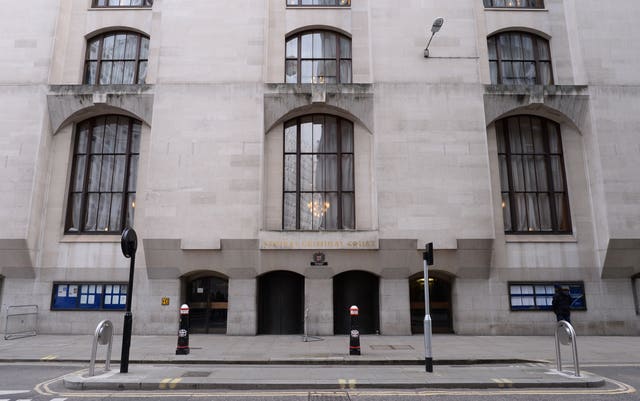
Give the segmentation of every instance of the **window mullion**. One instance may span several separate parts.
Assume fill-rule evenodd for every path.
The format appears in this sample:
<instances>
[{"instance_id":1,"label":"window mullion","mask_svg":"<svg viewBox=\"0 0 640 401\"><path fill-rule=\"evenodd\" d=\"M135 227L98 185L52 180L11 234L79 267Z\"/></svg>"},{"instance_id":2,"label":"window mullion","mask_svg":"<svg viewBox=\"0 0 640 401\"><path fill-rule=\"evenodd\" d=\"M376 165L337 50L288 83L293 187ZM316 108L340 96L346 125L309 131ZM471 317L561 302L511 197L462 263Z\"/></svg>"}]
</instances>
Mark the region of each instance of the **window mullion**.
<instances>
[{"instance_id":1,"label":"window mullion","mask_svg":"<svg viewBox=\"0 0 640 401\"><path fill-rule=\"evenodd\" d=\"M545 150L545 163L547 171L549 201L550 213L552 220L552 228L553 232L558 232L559 230L557 209L555 203L555 183L553 178L553 174L551 158L550 139L548 129L548 124L543 124L542 130Z\"/></svg>"},{"instance_id":2,"label":"window mullion","mask_svg":"<svg viewBox=\"0 0 640 401\"><path fill-rule=\"evenodd\" d=\"M96 71L92 85L98 85L100 81L101 72L102 68L102 56L103 52L104 40L105 35L101 35L99 39L98 40L99 44L98 48L98 52L96 60Z\"/></svg>"},{"instance_id":3,"label":"window mullion","mask_svg":"<svg viewBox=\"0 0 640 401\"><path fill-rule=\"evenodd\" d=\"M128 127L127 144L125 151L125 170L123 182L123 189L122 196L123 194L122 207L123 205L120 227L122 230L126 225L126 220L128 211L129 185L129 181L131 158L131 149L133 138L133 120L129 119L128 123Z\"/></svg>"},{"instance_id":4,"label":"window mullion","mask_svg":"<svg viewBox=\"0 0 640 401\"><path fill-rule=\"evenodd\" d=\"M338 120L337 123L337 162L337 196L337 227L340 229L344 229L344 222L342 212L342 204L343 200L342 185L343 181L342 176L343 173L342 168L342 154L343 156L342 147L342 120Z\"/></svg>"},{"instance_id":5,"label":"window mullion","mask_svg":"<svg viewBox=\"0 0 640 401\"><path fill-rule=\"evenodd\" d=\"M302 206L301 203L301 170L300 172L301 164L300 160L301 158L301 150L300 152L301 144L301 120L299 117L296 122L296 198L296 229L300 231L300 210Z\"/></svg>"},{"instance_id":6,"label":"window mullion","mask_svg":"<svg viewBox=\"0 0 640 401\"><path fill-rule=\"evenodd\" d=\"M511 155L511 150L509 134L508 129L508 125L504 120L499 123L503 125L502 129L502 133L504 138L505 148L505 153L507 173L508 186L507 191L508 189L507 195L509 199L510 203L509 208L509 212L511 216L511 231L513 232L517 231L517 213L515 207L516 202L515 201L516 197L515 196L513 180L512 175L513 175ZM513 229L515 225L516 229Z\"/></svg>"}]
</instances>

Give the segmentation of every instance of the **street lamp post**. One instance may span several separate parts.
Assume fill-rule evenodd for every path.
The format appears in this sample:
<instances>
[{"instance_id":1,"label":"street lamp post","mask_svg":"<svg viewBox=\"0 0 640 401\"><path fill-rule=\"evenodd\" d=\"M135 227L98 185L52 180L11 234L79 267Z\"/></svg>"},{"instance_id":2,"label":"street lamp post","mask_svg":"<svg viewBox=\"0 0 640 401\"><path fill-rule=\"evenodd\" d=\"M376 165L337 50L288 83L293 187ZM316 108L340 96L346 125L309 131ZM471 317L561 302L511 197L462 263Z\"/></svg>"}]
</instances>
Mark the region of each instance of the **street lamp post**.
<instances>
[{"instance_id":1,"label":"street lamp post","mask_svg":"<svg viewBox=\"0 0 640 401\"><path fill-rule=\"evenodd\" d=\"M428 266L433 264L433 243L429 243L425 245L425 252L423 253L424 269L424 296L425 312L424 323L425 361L425 367L427 372L433 372L433 363L431 342L432 332L432 323L430 315L429 303L430 297L429 299L428 270Z\"/></svg>"},{"instance_id":2,"label":"street lamp post","mask_svg":"<svg viewBox=\"0 0 640 401\"><path fill-rule=\"evenodd\" d=\"M127 290L126 307L126 311L124 317L123 337L120 369L120 373L128 373L129 354L132 330L132 319L131 306L133 290L133 285L135 262L135 255L137 248L137 236L135 230L127 226L122 232L121 247L124 256L131 259L130 265L129 278Z\"/></svg>"}]
</instances>

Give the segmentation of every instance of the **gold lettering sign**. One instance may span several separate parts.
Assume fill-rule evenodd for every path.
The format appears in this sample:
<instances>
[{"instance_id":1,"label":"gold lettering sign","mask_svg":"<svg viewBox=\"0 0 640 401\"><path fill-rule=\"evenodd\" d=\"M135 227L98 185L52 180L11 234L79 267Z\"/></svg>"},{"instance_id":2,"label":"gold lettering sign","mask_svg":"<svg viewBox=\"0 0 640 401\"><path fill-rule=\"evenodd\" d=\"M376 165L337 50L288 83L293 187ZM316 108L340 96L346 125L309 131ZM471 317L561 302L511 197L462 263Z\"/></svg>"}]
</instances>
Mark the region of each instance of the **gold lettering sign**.
<instances>
[{"instance_id":1,"label":"gold lettering sign","mask_svg":"<svg viewBox=\"0 0 640 401\"><path fill-rule=\"evenodd\" d=\"M168 297L162 297L161 302L162 305L169 305L170 303L170 298Z\"/></svg>"},{"instance_id":2,"label":"gold lettering sign","mask_svg":"<svg viewBox=\"0 0 640 401\"><path fill-rule=\"evenodd\" d=\"M263 249L377 249L377 240L351 240L347 241L330 239L322 240L305 239L303 240L263 240L261 247Z\"/></svg>"}]
</instances>

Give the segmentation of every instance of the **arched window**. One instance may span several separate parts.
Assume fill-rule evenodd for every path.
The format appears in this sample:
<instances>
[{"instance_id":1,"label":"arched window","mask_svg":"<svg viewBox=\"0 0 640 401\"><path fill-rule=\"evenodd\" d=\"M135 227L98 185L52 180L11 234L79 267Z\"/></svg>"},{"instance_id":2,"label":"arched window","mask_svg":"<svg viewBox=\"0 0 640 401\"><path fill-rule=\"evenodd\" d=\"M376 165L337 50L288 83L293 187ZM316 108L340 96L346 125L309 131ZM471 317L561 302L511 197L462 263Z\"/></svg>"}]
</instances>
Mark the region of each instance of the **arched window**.
<instances>
[{"instance_id":1,"label":"arched window","mask_svg":"<svg viewBox=\"0 0 640 401\"><path fill-rule=\"evenodd\" d=\"M289 121L284 126L284 163L283 230L334 230L355 228L354 155L353 124L347 120L328 115L319 114L306 116Z\"/></svg>"},{"instance_id":2,"label":"arched window","mask_svg":"<svg viewBox=\"0 0 640 401\"><path fill-rule=\"evenodd\" d=\"M88 40L85 63L84 83L91 85L126 84L144 84L146 75L149 47L149 38L135 32L109 32L94 37Z\"/></svg>"},{"instance_id":3,"label":"arched window","mask_svg":"<svg viewBox=\"0 0 640 401\"><path fill-rule=\"evenodd\" d=\"M138 163L140 146L141 122L125 116L110 115L93 118L77 124L65 232L70 233L96 233L119 234L127 226L132 226L134 216Z\"/></svg>"},{"instance_id":4,"label":"arched window","mask_svg":"<svg viewBox=\"0 0 640 401\"><path fill-rule=\"evenodd\" d=\"M352 83L351 39L343 35L329 31L307 31L289 37L286 42L285 83Z\"/></svg>"},{"instance_id":5,"label":"arched window","mask_svg":"<svg viewBox=\"0 0 640 401\"><path fill-rule=\"evenodd\" d=\"M495 125L497 137L502 203L505 233L571 233L571 228L568 196L561 139L560 128L557 123L540 117L526 115L510 117L497 121Z\"/></svg>"},{"instance_id":6,"label":"arched window","mask_svg":"<svg viewBox=\"0 0 640 401\"><path fill-rule=\"evenodd\" d=\"M489 61L492 84L507 84L530 85L540 84L545 85L553 84L549 44L547 40L539 36L524 32L504 32L492 36L488 38Z\"/></svg>"}]
</instances>

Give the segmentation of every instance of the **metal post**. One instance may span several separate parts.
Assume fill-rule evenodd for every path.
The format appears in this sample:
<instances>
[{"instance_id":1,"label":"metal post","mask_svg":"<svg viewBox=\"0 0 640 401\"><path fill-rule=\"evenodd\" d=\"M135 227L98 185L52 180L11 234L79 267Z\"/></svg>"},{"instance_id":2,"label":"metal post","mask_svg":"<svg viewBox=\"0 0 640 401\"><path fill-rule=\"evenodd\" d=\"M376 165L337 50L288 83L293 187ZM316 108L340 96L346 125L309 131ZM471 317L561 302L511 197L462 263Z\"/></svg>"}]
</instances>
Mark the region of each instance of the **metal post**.
<instances>
[{"instance_id":1,"label":"metal post","mask_svg":"<svg viewBox=\"0 0 640 401\"><path fill-rule=\"evenodd\" d=\"M92 345L92 349L88 376L94 376L95 372L95 363L98 344L103 345L108 345L107 354L105 360L105 371L110 371L110 364L112 345L113 324L108 320L103 320L98 325L94 334L94 339Z\"/></svg>"},{"instance_id":2,"label":"metal post","mask_svg":"<svg viewBox=\"0 0 640 401\"><path fill-rule=\"evenodd\" d=\"M560 343L567 345L571 342L572 348L572 352L574 367L574 376L580 377L580 371L577 348L575 331L572 325L564 320L557 322L555 333L556 347L557 369L558 372L562 372L562 366L560 348Z\"/></svg>"},{"instance_id":3,"label":"metal post","mask_svg":"<svg viewBox=\"0 0 640 401\"><path fill-rule=\"evenodd\" d=\"M189 307L186 303L180 306L180 317L176 355L186 355L190 353L189 342Z\"/></svg>"},{"instance_id":4,"label":"metal post","mask_svg":"<svg viewBox=\"0 0 640 401\"><path fill-rule=\"evenodd\" d=\"M128 373L129 355L131 341L132 327L132 317L131 308L133 289L133 285L135 262L135 255L137 248L137 236L135 231L132 228L128 227L123 230L121 242L121 246L123 254L126 258L131 258L129 277L129 280L127 290L126 311L124 316L123 339L121 357L120 373Z\"/></svg>"},{"instance_id":5,"label":"metal post","mask_svg":"<svg viewBox=\"0 0 640 401\"><path fill-rule=\"evenodd\" d=\"M423 253L424 269L424 297L425 311L424 324L425 360L425 367L427 372L433 372L433 364L431 338L432 336L432 323L430 315L429 300L430 302L428 283L428 268L429 264L433 264L433 243L429 243L425 245L425 252Z\"/></svg>"},{"instance_id":6,"label":"metal post","mask_svg":"<svg viewBox=\"0 0 640 401\"><path fill-rule=\"evenodd\" d=\"M361 355L360 339L360 335L358 322L359 308L355 305L350 306L350 344L349 348L350 352L349 355Z\"/></svg>"}]
</instances>

